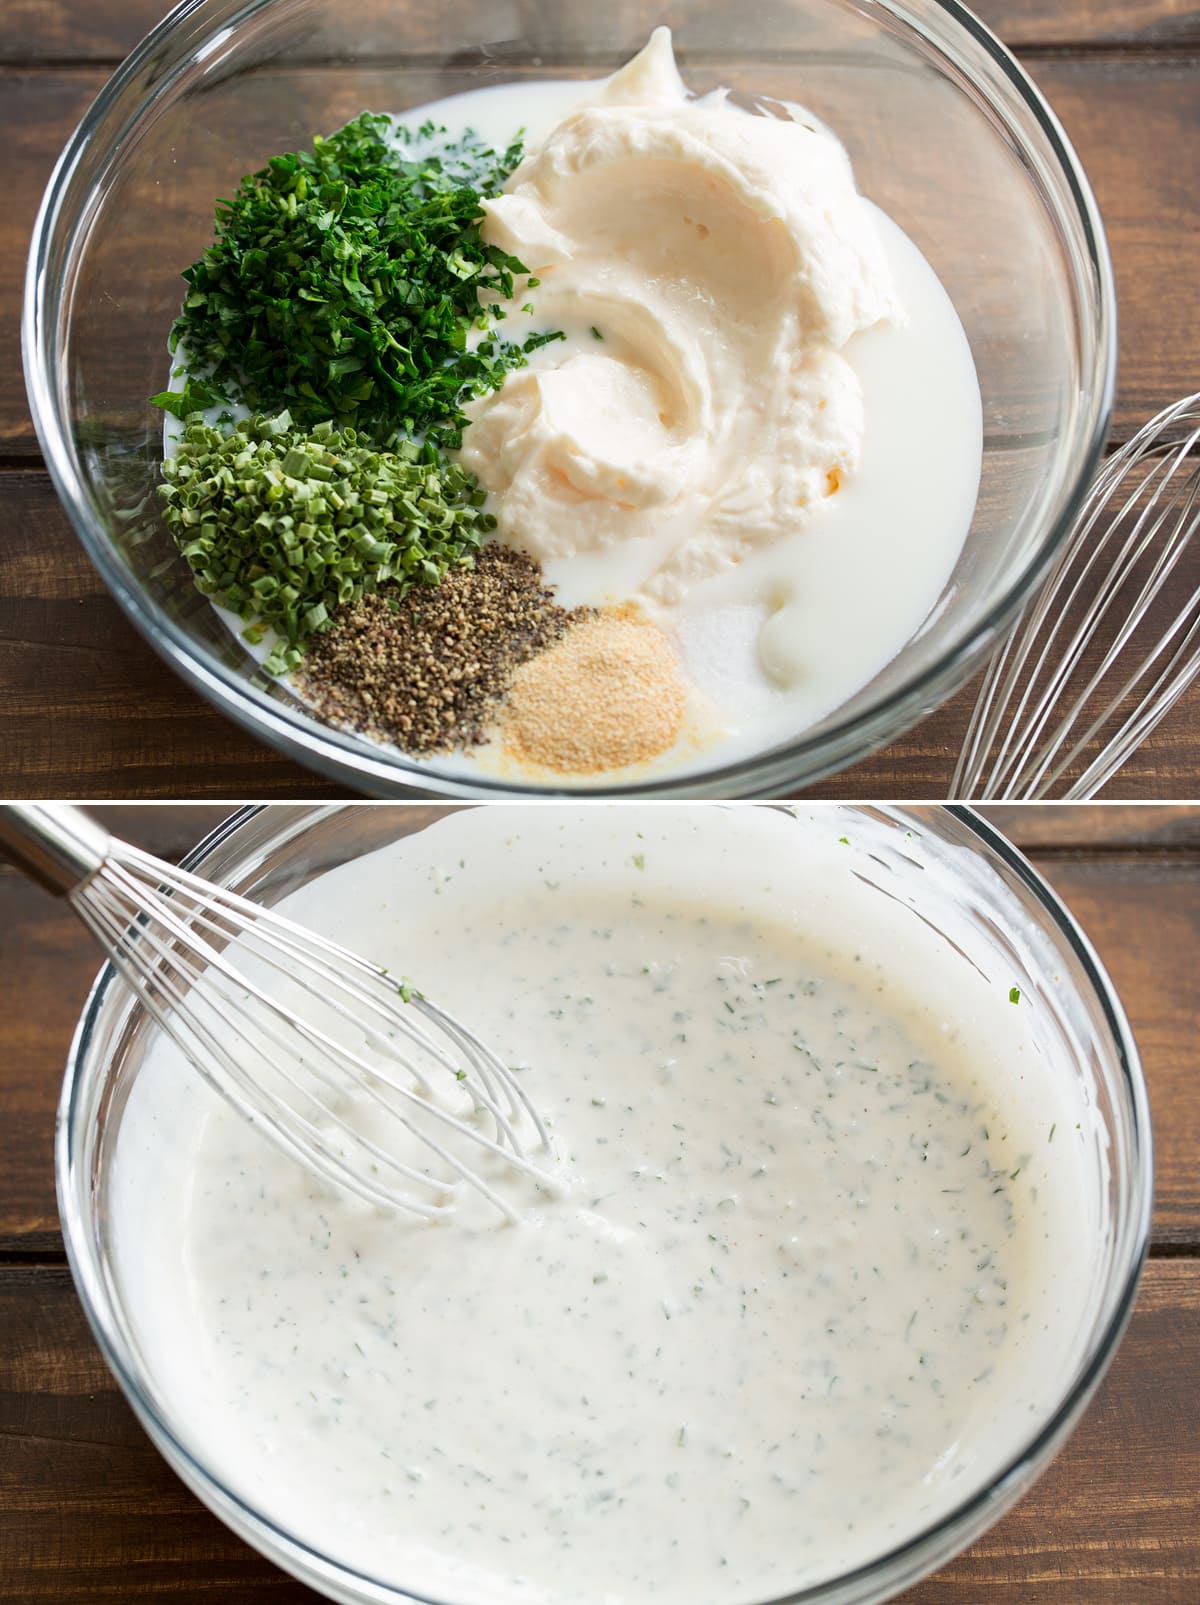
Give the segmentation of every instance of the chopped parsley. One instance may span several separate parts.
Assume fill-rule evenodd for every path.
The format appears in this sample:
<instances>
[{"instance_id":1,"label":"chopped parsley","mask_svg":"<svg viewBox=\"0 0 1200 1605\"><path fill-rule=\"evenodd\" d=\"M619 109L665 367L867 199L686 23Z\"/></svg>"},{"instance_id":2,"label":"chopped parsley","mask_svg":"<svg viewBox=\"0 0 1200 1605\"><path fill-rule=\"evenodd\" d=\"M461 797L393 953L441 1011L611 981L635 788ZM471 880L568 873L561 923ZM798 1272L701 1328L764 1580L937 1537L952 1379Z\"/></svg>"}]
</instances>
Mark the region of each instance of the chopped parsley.
<instances>
[{"instance_id":1,"label":"chopped parsley","mask_svg":"<svg viewBox=\"0 0 1200 1605\"><path fill-rule=\"evenodd\" d=\"M463 401L497 387L537 347L562 336L561 331L536 332L520 343L503 340L493 319L526 268L518 259L481 240L482 200L496 195L523 155L520 137L499 154L470 133L452 141L430 123L414 133L391 117L365 112L330 137L314 139L312 149L279 155L241 181L231 199L217 202L215 242L182 274L189 288L170 338L196 376L179 392L163 392L154 402L184 417L201 406L236 400L259 412L287 409L298 426L329 420L366 430L381 445L394 435L433 432L450 448L459 444ZM467 341L472 328L483 336L471 350Z\"/></svg>"},{"instance_id":2,"label":"chopped parsley","mask_svg":"<svg viewBox=\"0 0 1200 1605\"><path fill-rule=\"evenodd\" d=\"M1020 1002L1021 993L1019 987L1013 986L1009 992L1009 1002L1014 1005Z\"/></svg>"},{"instance_id":3,"label":"chopped parsley","mask_svg":"<svg viewBox=\"0 0 1200 1605\"><path fill-rule=\"evenodd\" d=\"M151 398L151 404L171 413L182 420L193 414L221 404L228 399L218 390L204 381L188 378L181 391L164 391ZM227 421L232 421L232 414L226 414Z\"/></svg>"}]
</instances>

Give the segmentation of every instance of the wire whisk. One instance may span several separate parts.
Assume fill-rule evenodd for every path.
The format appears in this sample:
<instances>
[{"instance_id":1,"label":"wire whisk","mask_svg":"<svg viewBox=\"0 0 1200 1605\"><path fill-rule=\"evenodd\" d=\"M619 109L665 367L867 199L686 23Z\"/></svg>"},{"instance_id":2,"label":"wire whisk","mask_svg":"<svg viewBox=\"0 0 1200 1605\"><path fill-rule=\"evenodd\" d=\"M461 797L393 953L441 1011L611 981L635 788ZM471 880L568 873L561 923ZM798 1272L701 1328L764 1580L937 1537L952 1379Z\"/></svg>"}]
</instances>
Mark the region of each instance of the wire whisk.
<instances>
[{"instance_id":1,"label":"wire whisk","mask_svg":"<svg viewBox=\"0 0 1200 1605\"><path fill-rule=\"evenodd\" d=\"M310 1170L372 1204L434 1219L454 1212L471 1188L512 1219L516 1215L508 1193L517 1174L552 1188L551 1174L530 1155L551 1153L546 1126L511 1069L469 1029L406 981L254 902L110 837L75 809L40 805L0 807L0 849L42 884L66 897L148 1015L224 1100Z\"/></svg>"},{"instance_id":2,"label":"wire whisk","mask_svg":"<svg viewBox=\"0 0 1200 1605\"><path fill-rule=\"evenodd\" d=\"M1139 430L1099 471L1061 554L1036 599L1018 619L990 663L979 692L951 784L951 797L1088 799L1104 786L1152 731L1200 672L1200 576L1181 569L1200 524L1200 395L1192 395L1167 408Z\"/></svg>"}]
</instances>

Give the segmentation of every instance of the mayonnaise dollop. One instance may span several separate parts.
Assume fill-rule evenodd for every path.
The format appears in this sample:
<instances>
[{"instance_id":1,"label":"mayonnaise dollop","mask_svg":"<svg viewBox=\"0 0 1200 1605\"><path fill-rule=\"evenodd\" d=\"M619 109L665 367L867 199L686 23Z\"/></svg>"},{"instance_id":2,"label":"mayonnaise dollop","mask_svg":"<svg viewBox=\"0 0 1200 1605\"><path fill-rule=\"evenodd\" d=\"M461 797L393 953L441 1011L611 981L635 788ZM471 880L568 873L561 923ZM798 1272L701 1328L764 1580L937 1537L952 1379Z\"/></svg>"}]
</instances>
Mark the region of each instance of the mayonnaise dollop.
<instances>
[{"instance_id":1,"label":"mayonnaise dollop","mask_svg":"<svg viewBox=\"0 0 1200 1605\"><path fill-rule=\"evenodd\" d=\"M799 530L855 470L862 445L864 410L860 380L840 352L855 333L898 314L890 270L869 208L857 191L847 153L829 132L791 119L743 112L721 91L691 99L676 68L669 29L660 26L640 53L560 122L513 173L505 194L485 203L484 238L520 258L535 279L538 322L589 336L548 348L536 365L511 373L501 389L469 404L462 459L491 494L502 535L545 561L644 540L651 549L643 598L670 607L694 584Z\"/></svg>"}]
</instances>

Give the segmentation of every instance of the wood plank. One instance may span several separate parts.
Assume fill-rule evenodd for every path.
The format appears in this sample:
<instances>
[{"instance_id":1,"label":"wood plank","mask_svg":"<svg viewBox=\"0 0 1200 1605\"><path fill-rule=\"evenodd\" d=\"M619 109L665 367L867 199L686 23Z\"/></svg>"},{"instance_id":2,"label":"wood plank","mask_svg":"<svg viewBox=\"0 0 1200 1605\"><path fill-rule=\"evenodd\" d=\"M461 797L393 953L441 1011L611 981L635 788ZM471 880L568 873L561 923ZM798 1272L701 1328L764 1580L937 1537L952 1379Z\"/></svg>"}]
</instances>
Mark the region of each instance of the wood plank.
<instances>
[{"instance_id":1,"label":"wood plank","mask_svg":"<svg viewBox=\"0 0 1200 1605\"><path fill-rule=\"evenodd\" d=\"M1191 314L1192 269L1200 239L1200 222L1193 202L1190 177L1200 166L1200 60L1185 56L1048 57L1035 63L1034 73L1075 141L1094 182L1108 224L1121 298L1121 385L1116 425L1122 438L1153 412L1191 387L1200 368L1200 325ZM17 157L11 168L8 203L0 217L0 455L26 455L37 450L25 404L17 348L21 269L38 199L57 153L104 76L100 71L5 72L0 100L0 134ZM162 247L139 237L129 243L135 254L158 249L181 266L206 231L210 200L196 196L194 208L180 195L164 195L161 200ZM338 113L349 115L364 99L360 89ZM270 95L270 74L266 74L262 93ZM113 360L126 361L119 342ZM1122 138L1112 139L1113 126L1121 127Z\"/></svg>"},{"instance_id":2,"label":"wood plank","mask_svg":"<svg viewBox=\"0 0 1200 1605\"><path fill-rule=\"evenodd\" d=\"M1031 73L1060 118L1094 187L1113 257L1119 313L1119 379L1115 426L1122 438L1169 403L1196 389L1200 372L1200 320L1196 320L1195 266L1200 250L1200 210L1196 205L1195 173L1200 172L1200 61L1147 58L1119 59L1072 59L1063 57L1031 63Z\"/></svg>"},{"instance_id":3,"label":"wood plank","mask_svg":"<svg viewBox=\"0 0 1200 1605\"><path fill-rule=\"evenodd\" d=\"M227 720L169 671L124 617L77 542L43 472L0 473L0 667L0 792L12 797L190 795L198 797L308 797L330 795L339 788L281 756Z\"/></svg>"},{"instance_id":4,"label":"wood plank","mask_svg":"<svg viewBox=\"0 0 1200 1605\"><path fill-rule=\"evenodd\" d=\"M189 1605L235 1598L239 1605L315 1605L316 1595L287 1580L225 1530L179 1483L145 1437L96 1352L65 1268L0 1268L0 1497L0 1599L25 1602L121 1601L168 1598ZM1020 1504L969 1552L904 1596L905 1605L957 1605L974 1598L1054 1605L1127 1605L1132 1598L1181 1605L1200 1591L1200 1396L1193 1383L1200 1336L1200 1261L1166 1260L1149 1264L1132 1325L1101 1391L1062 1454Z\"/></svg>"},{"instance_id":5,"label":"wood plank","mask_svg":"<svg viewBox=\"0 0 1200 1605\"><path fill-rule=\"evenodd\" d=\"M1046 0L975 0L971 10L1014 51L1054 48L1069 50L1127 45L1190 48L1200 39L1200 14L1191 0L1067 0L1048 5Z\"/></svg>"},{"instance_id":6,"label":"wood plank","mask_svg":"<svg viewBox=\"0 0 1200 1605\"><path fill-rule=\"evenodd\" d=\"M101 5L84 0L6 0L4 26L0 33L0 61L33 62L90 61L102 64L119 62L171 8L164 0L106 0Z\"/></svg>"},{"instance_id":7,"label":"wood plank","mask_svg":"<svg viewBox=\"0 0 1200 1605\"><path fill-rule=\"evenodd\" d=\"M1043 0L976 0L975 13L1012 48L1128 44L1178 47L1194 44L1200 36L1200 18L1190 0L1069 0L1050 9ZM114 65L167 13L166 0L110 0L99 6L85 0L8 0L4 29L0 36L0 61L88 61ZM632 38L647 31L664 14L659 0L616 0L614 21ZM413 35L413 47L429 52L439 49L440 9L410 6L409 30ZM355 9L354 34L370 37L372 19L385 7L395 12L394 0L360 0ZM667 9L684 42L689 31L680 7ZM708 0L708 9L714 9L720 0ZM345 23L339 18L339 29L344 37ZM705 6L693 7L703 15Z\"/></svg>"},{"instance_id":8,"label":"wood plank","mask_svg":"<svg viewBox=\"0 0 1200 1605\"><path fill-rule=\"evenodd\" d=\"M1200 852L1200 810L1190 804L1133 805L985 804L978 811L1025 853L1044 859L1055 853L1160 852L1177 851Z\"/></svg>"},{"instance_id":9,"label":"wood plank","mask_svg":"<svg viewBox=\"0 0 1200 1605\"><path fill-rule=\"evenodd\" d=\"M0 73L0 133L9 151L7 194L0 215L0 455L37 453L38 447L25 399L20 346L20 326L26 256L41 197L59 152L104 80L102 71L73 75L41 72L15 73ZM0 37L11 37L5 28Z\"/></svg>"},{"instance_id":10,"label":"wood plank","mask_svg":"<svg viewBox=\"0 0 1200 1605\"><path fill-rule=\"evenodd\" d=\"M1200 1080L1195 1073L1195 954L1200 943L1200 853L1186 850L1158 854L1054 853L1038 863L1094 943L1125 1004L1140 1050L1150 1091L1155 1125L1157 1175L1154 1241L1160 1246L1200 1248L1200 1195L1194 1158L1200 1150ZM13 873L0 874L0 972L19 1007L0 1012L0 1064L4 1065L5 1118L0 1124L0 1249L28 1254L58 1251L52 1144L59 1084L75 1021L99 964L97 950L67 909ZM220 810L165 810L116 812L117 828L173 851L211 824ZM415 809L413 823L428 815Z\"/></svg>"},{"instance_id":11,"label":"wood plank","mask_svg":"<svg viewBox=\"0 0 1200 1605\"><path fill-rule=\"evenodd\" d=\"M129 624L85 556L42 471L0 472L0 661L0 791L15 797L303 797L345 794L345 790L311 773L239 730L176 678ZM939 798L945 795L976 691L972 685L883 752L809 789L809 797ZM1158 800L1193 796L1200 771L1200 690L1191 689L1105 792L1112 799Z\"/></svg>"},{"instance_id":12,"label":"wood plank","mask_svg":"<svg viewBox=\"0 0 1200 1605\"><path fill-rule=\"evenodd\" d=\"M1200 1247L1200 1191L1195 1160L1200 1150L1200 1079L1196 1074L1196 954L1200 947L1200 861L1193 856L1137 857L1110 858L1059 856L1033 860L1093 943L1125 1007L1140 1054L1150 1096L1156 1167L1154 1241L1161 1246Z\"/></svg>"}]
</instances>

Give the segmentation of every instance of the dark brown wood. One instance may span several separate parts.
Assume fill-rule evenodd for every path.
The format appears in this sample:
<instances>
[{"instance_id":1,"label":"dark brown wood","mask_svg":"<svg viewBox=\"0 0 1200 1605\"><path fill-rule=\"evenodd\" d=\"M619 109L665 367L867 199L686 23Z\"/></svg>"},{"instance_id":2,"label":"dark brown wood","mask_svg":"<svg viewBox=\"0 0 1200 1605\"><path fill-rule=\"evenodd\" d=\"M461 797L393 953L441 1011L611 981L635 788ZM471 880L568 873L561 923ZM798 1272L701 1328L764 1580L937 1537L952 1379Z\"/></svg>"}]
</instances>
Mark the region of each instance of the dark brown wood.
<instances>
[{"instance_id":1,"label":"dark brown wood","mask_svg":"<svg viewBox=\"0 0 1200 1605\"><path fill-rule=\"evenodd\" d=\"M338 794L339 788L245 734L181 682L129 624L82 550L42 470L0 472L0 791L15 797L312 797ZM972 685L887 749L808 790L811 797L937 798L945 795L975 694ZM1154 800L1195 795L1200 764L1200 693L1184 697L1105 792L1110 798Z\"/></svg>"},{"instance_id":2,"label":"dark brown wood","mask_svg":"<svg viewBox=\"0 0 1200 1605\"><path fill-rule=\"evenodd\" d=\"M1164 1247L1200 1249L1200 1191L1196 1178L1196 1156L1200 1151L1200 1080L1195 1073L1195 955L1200 944L1200 810L1174 811L1156 841L1153 823L1140 830L1122 809L1106 827L1103 809L1068 809L1053 827L1052 851L1033 856L1096 946L1126 1006L1141 1051L1152 1100L1157 1138L1157 1178L1154 1241ZM7 869L0 872L0 973L19 1007L0 1015L0 1064L6 1065L2 1094L7 1112L0 1128L0 1249L38 1252L58 1248L52 1166L53 1117L62 1070L76 1019L99 963L92 942L67 909ZM218 821L223 809L104 810L111 827L167 855L178 854ZM994 817L1030 848L1047 836L1055 811L995 810Z\"/></svg>"},{"instance_id":3,"label":"dark brown wood","mask_svg":"<svg viewBox=\"0 0 1200 1605\"><path fill-rule=\"evenodd\" d=\"M1042 0L978 0L973 9L985 23L1015 50L1124 45L1188 47L1200 42L1200 13L1186 0L1074 0L1050 7ZM163 0L120 0L119 4L80 5L79 0L8 0L6 26L0 37L0 62L89 62L115 65L167 12ZM611 9L632 37L662 19L664 8L654 0L616 0ZM437 6L414 10L410 30L413 51L435 52L439 46ZM359 0L355 7L355 30L367 28L373 15L391 4L391 0ZM721 15L722 0L710 0L700 8Z\"/></svg>"},{"instance_id":4,"label":"dark brown wood","mask_svg":"<svg viewBox=\"0 0 1200 1605\"><path fill-rule=\"evenodd\" d=\"M44 474L0 471L0 788L15 795L321 795L334 788L235 728L176 680L126 623L81 552ZM1122 367L1117 429L1119 436L1193 383L1200 368L1200 329L1191 307L1200 225L1189 174L1200 169L1200 60L1183 52L1039 56L1032 68L1077 143L1095 183L1112 239L1121 296ZM18 155L11 167L9 203L0 215L0 464L30 459L37 451L23 397L16 337L21 265L37 199L58 147L102 80L101 70L0 70L0 129ZM811 789L812 796L941 796L945 791L970 702L967 692L878 756ZM1200 770L1200 696L1188 695L1113 784L1108 795L1133 799L1194 795ZM1115 4L1084 9L1089 16L1129 17ZM1158 25L1189 16L1164 8L1154 13Z\"/></svg>"},{"instance_id":5,"label":"dark brown wood","mask_svg":"<svg viewBox=\"0 0 1200 1605\"><path fill-rule=\"evenodd\" d=\"M332 788L236 729L173 678L130 629L81 555L44 476L0 472L0 788L21 795L320 795ZM1200 227L1191 174L1200 168L1200 61L1187 49L1200 39L1200 12L1171 0L1080 0L1052 9L1039 0L989 0L982 19L1030 57L1030 68L1071 134L1095 185L1113 246L1121 305L1121 382L1115 427L1118 438L1190 384L1200 369L1200 332L1191 303ZM94 8L71 0L13 0L0 27L0 130L11 153L8 203L0 215L0 464L36 460L37 448L24 402L16 341L23 257L38 198L57 151L112 65L158 17L161 0L129 0ZM884 753L812 789L811 795L942 795L970 699L965 694ZM1187 698L1115 782L1109 795L1132 798L1192 795L1200 763L1200 698ZM415 10L406 46L413 61L438 52L436 9ZM657 12L648 0L622 0L618 19L634 36ZM703 3L694 12L694 36L703 57L718 14ZM370 37L374 13L369 3L355 12L358 35ZM176 218L164 214L164 251L178 250ZM491 27L511 28L510 14L486 12ZM318 36L307 47L315 61L330 46Z\"/></svg>"},{"instance_id":6,"label":"dark brown wood","mask_svg":"<svg viewBox=\"0 0 1200 1605\"><path fill-rule=\"evenodd\" d=\"M0 1267L0 1531L0 1600L30 1602L168 1600L197 1605L233 1598L240 1605L315 1605L317 1596L281 1575L236 1539L182 1487L143 1434L94 1347L65 1268ZM903 1596L905 1605L958 1605L975 1600L1003 1605L1128 1605L1133 1598L1161 1605L1188 1605L1200 1594L1200 1398L1193 1381L1200 1335L1200 1261L1151 1261L1130 1331L1097 1398L1060 1457L1020 1504L964 1556Z\"/></svg>"},{"instance_id":7,"label":"dark brown wood","mask_svg":"<svg viewBox=\"0 0 1200 1605\"><path fill-rule=\"evenodd\" d=\"M1154 806L1108 804L1102 807L1065 806L1054 804L985 804L978 810L1026 854L1040 859L1046 874L1052 874L1051 857L1058 854L1089 855L1154 851L1200 853L1200 811L1192 804L1165 804Z\"/></svg>"},{"instance_id":8,"label":"dark brown wood","mask_svg":"<svg viewBox=\"0 0 1200 1605\"><path fill-rule=\"evenodd\" d=\"M1200 330L1192 313L1192 274L1200 230L1189 177L1200 167L1200 62L1187 54L1138 54L1039 58L1031 70L1077 145L1103 209L1116 264L1121 308L1121 384L1114 427L1122 438L1163 404L1190 389L1200 368ZM0 221L0 455L27 455L37 450L25 403L16 343L23 260L38 201L58 151L104 79L103 71L0 70L0 136L19 159L10 163L9 194ZM161 248L169 260L180 255L179 219L165 213ZM207 223L208 197L197 201L200 218Z\"/></svg>"},{"instance_id":9,"label":"dark brown wood","mask_svg":"<svg viewBox=\"0 0 1200 1605\"><path fill-rule=\"evenodd\" d=\"M1062 1456L1021 1504L964 1556L905 1596L906 1605L1026 1605L1124 1605L1134 1597L1164 1605L1187 1605L1200 1594L1200 1398L1193 1383L1200 1350L1200 1196L1194 1156L1200 1151L1200 1092L1194 1070L1194 959L1200 922L1200 808L990 808L986 815L1032 855L1092 936L1124 999L1140 1043L1154 1108L1159 1163L1153 1252L1132 1328L1104 1387ZM52 1187L53 1112L58 1079L77 1009L96 967L96 954L65 908L0 868L0 966L7 1005L0 1012L0 1086L0 1447L0 1599L16 1602L159 1599L298 1605L316 1598L245 1548L187 1493L145 1438L99 1358L61 1261ZM166 856L179 856L226 814L222 807L123 805L96 810L105 825ZM436 810L410 809L414 822Z\"/></svg>"},{"instance_id":10,"label":"dark brown wood","mask_svg":"<svg viewBox=\"0 0 1200 1605\"><path fill-rule=\"evenodd\" d=\"M0 791L11 796L200 796L309 797L333 794L333 784L287 760L221 716L170 672L126 620L76 541L43 472L0 473L0 688Z\"/></svg>"}]
</instances>

